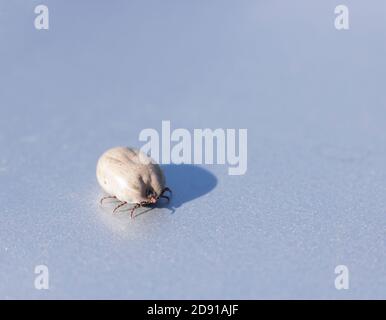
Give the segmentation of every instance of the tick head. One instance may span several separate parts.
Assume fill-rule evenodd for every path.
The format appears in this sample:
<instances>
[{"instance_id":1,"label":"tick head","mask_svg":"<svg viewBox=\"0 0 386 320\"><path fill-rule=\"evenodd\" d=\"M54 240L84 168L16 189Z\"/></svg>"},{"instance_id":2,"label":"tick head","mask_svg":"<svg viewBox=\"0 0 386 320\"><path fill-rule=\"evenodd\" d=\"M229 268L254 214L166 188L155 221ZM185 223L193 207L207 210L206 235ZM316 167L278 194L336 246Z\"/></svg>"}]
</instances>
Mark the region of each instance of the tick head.
<instances>
[{"instance_id":1,"label":"tick head","mask_svg":"<svg viewBox=\"0 0 386 320\"><path fill-rule=\"evenodd\" d=\"M158 195L156 193L152 188L148 188L146 192L147 201L152 204L156 203L158 199Z\"/></svg>"}]
</instances>

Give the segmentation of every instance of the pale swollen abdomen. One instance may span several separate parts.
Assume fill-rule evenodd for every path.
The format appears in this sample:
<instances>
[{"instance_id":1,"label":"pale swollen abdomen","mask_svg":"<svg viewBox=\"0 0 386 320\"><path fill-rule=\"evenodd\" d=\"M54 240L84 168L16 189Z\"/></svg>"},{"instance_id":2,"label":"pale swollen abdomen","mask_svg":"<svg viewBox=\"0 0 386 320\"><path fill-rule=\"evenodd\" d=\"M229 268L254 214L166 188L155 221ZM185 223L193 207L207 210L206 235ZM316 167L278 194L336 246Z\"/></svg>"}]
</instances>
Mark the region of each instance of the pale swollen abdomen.
<instances>
[{"instance_id":1,"label":"pale swollen abdomen","mask_svg":"<svg viewBox=\"0 0 386 320\"><path fill-rule=\"evenodd\" d=\"M148 195L153 193L157 196L161 195L165 187L165 178L161 169L154 161L140 150L124 147L117 147L108 150L98 160L96 173L99 184L105 192L123 202L132 203L139 203L148 201Z\"/></svg>"}]
</instances>

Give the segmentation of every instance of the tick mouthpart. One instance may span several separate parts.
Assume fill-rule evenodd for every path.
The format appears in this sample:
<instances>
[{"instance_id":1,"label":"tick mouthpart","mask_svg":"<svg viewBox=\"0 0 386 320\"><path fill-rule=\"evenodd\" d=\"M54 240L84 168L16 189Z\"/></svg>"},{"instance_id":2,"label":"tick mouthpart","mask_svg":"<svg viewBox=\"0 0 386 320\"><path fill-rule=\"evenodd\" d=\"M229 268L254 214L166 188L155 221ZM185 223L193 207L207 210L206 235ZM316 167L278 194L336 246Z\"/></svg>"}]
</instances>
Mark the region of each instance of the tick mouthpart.
<instances>
[{"instance_id":1,"label":"tick mouthpart","mask_svg":"<svg viewBox=\"0 0 386 320\"><path fill-rule=\"evenodd\" d=\"M149 203L154 204L156 203L158 199L155 197L153 196L149 198Z\"/></svg>"}]
</instances>

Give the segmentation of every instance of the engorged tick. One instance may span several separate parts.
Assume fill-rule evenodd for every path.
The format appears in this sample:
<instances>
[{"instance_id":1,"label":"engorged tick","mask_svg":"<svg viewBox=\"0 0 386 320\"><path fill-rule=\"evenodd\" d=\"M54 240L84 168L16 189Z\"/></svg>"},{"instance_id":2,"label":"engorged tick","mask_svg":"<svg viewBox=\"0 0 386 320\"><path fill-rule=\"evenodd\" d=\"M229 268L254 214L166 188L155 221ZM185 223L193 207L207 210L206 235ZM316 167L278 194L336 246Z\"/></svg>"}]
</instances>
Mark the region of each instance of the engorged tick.
<instances>
[{"instance_id":1,"label":"engorged tick","mask_svg":"<svg viewBox=\"0 0 386 320\"><path fill-rule=\"evenodd\" d=\"M110 195L100 199L101 204L106 198L114 198L120 201L120 204L113 209L113 214L121 207L129 203L134 205L131 210L131 218L133 218L134 212L139 207L155 204L160 198L164 198L169 202L171 199L163 194L168 191L171 195L171 190L165 186L165 177L159 165L155 163L152 159L139 150L126 147L116 147L105 152L98 160L96 173L98 181L103 190Z\"/></svg>"}]
</instances>

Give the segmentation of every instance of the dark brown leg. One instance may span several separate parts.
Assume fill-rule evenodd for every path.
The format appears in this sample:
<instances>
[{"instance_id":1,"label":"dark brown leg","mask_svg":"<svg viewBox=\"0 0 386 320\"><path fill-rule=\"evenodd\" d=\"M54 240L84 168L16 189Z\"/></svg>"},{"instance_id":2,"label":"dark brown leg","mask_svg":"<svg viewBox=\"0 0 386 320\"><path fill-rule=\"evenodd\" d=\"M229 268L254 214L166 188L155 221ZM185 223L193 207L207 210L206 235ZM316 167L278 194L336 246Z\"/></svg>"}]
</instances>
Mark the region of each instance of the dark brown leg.
<instances>
[{"instance_id":1,"label":"dark brown leg","mask_svg":"<svg viewBox=\"0 0 386 320\"><path fill-rule=\"evenodd\" d=\"M167 199L168 203L170 202L170 198L167 196L161 195L160 198L164 198Z\"/></svg>"},{"instance_id":2,"label":"dark brown leg","mask_svg":"<svg viewBox=\"0 0 386 320\"><path fill-rule=\"evenodd\" d=\"M170 192L168 193L172 194L172 190L170 188L166 187L162 190L161 195L162 195L166 192Z\"/></svg>"},{"instance_id":3,"label":"dark brown leg","mask_svg":"<svg viewBox=\"0 0 386 320\"><path fill-rule=\"evenodd\" d=\"M126 204L127 204L127 202L123 202L117 206L113 211L113 213L115 213L117 209L118 209Z\"/></svg>"},{"instance_id":4,"label":"dark brown leg","mask_svg":"<svg viewBox=\"0 0 386 320\"><path fill-rule=\"evenodd\" d=\"M130 216L132 220L134 217L134 212L137 208L141 207L141 204L137 203L138 204L135 204L133 208L131 210L131 215Z\"/></svg>"},{"instance_id":5,"label":"dark brown leg","mask_svg":"<svg viewBox=\"0 0 386 320\"><path fill-rule=\"evenodd\" d=\"M103 197L100 201L100 204L102 204L105 199L114 198L116 199L116 196L105 196L107 197Z\"/></svg>"}]
</instances>

